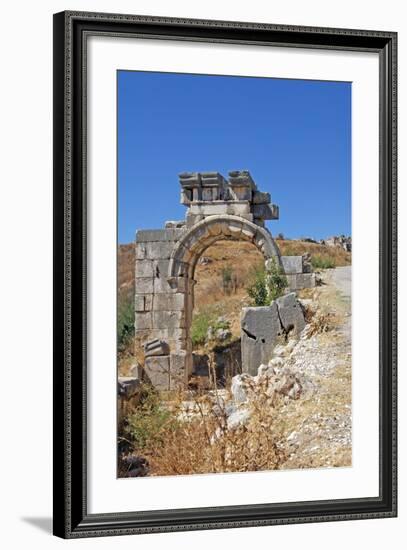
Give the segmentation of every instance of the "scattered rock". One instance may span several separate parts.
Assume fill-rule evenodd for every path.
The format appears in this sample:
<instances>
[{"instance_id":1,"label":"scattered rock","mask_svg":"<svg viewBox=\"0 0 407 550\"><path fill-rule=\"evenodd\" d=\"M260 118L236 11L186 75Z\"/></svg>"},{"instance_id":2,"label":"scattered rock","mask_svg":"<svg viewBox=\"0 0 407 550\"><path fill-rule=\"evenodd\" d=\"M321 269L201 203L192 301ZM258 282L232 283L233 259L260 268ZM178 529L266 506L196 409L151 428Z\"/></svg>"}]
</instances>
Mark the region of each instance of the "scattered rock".
<instances>
[{"instance_id":1,"label":"scattered rock","mask_svg":"<svg viewBox=\"0 0 407 550\"><path fill-rule=\"evenodd\" d=\"M278 367L282 367L284 364L284 362L281 356L278 356L271 359L268 364L270 368L271 367L275 368Z\"/></svg>"},{"instance_id":2,"label":"scattered rock","mask_svg":"<svg viewBox=\"0 0 407 550\"><path fill-rule=\"evenodd\" d=\"M227 427L229 430L233 430L245 425L249 420L251 415L249 410L245 409L238 409L229 416L227 420Z\"/></svg>"},{"instance_id":3,"label":"scattered rock","mask_svg":"<svg viewBox=\"0 0 407 550\"><path fill-rule=\"evenodd\" d=\"M269 364L270 365L266 365L262 364L258 369L257 376L258 377L270 375L275 373L273 366Z\"/></svg>"},{"instance_id":4,"label":"scattered rock","mask_svg":"<svg viewBox=\"0 0 407 550\"><path fill-rule=\"evenodd\" d=\"M240 404L247 401L247 394L246 390L247 386L247 381L251 378L247 373L237 375L232 378L231 387L231 391L234 403Z\"/></svg>"},{"instance_id":5,"label":"scattered rock","mask_svg":"<svg viewBox=\"0 0 407 550\"><path fill-rule=\"evenodd\" d=\"M231 331L227 329L218 329L215 334L216 334L216 336L217 340L221 341L221 342L226 340L231 337Z\"/></svg>"},{"instance_id":6,"label":"scattered rock","mask_svg":"<svg viewBox=\"0 0 407 550\"><path fill-rule=\"evenodd\" d=\"M213 262L212 258L204 256L201 256L198 261L198 264L201 265L206 265Z\"/></svg>"}]
</instances>

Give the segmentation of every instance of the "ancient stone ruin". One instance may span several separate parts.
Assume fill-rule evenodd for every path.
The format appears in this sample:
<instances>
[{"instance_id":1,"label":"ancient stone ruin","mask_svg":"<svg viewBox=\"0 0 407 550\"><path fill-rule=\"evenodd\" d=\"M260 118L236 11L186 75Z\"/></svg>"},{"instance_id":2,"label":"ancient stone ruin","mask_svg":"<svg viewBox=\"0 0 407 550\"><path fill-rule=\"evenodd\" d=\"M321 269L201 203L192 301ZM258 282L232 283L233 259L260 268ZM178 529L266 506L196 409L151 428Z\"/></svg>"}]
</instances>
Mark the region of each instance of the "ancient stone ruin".
<instances>
[{"instance_id":1,"label":"ancient stone ruin","mask_svg":"<svg viewBox=\"0 0 407 550\"><path fill-rule=\"evenodd\" d=\"M270 194L259 190L248 171L231 171L227 179L217 172L183 173L179 176L181 191L181 203L187 207L185 220L167 222L164 229L140 230L136 232L135 299L135 334L136 346L144 346L144 373L158 389L174 389L187 384L193 368L192 345L190 335L194 302L195 267L203 252L218 240L243 240L253 243L262 253L266 261L272 258L284 269L289 277L289 285L292 289L312 286L312 275L303 264L303 259L282 259L277 246L265 224L265 220L279 219L278 207L271 202ZM308 275L310 280L300 280Z\"/></svg>"}]
</instances>

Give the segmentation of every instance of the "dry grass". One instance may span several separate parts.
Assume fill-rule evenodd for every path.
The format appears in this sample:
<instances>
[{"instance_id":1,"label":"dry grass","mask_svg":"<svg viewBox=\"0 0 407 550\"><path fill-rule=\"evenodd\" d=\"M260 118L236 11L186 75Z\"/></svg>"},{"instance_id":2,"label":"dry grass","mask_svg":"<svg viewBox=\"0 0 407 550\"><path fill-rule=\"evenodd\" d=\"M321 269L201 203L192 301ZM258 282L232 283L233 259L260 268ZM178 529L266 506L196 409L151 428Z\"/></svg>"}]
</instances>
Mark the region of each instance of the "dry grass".
<instances>
[{"instance_id":1,"label":"dry grass","mask_svg":"<svg viewBox=\"0 0 407 550\"><path fill-rule=\"evenodd\" d=\"M350 361L344 358L331 374L314 381L319 385L316 393L309 397L296 401L290 401L283 407L275 421L277 429L288 435L294 432L301 434L299 443L292 447L286 439L285 450L288 457L286 462L282 465L282 469L296 469L326 467L346 467L352 465L352 449L350 445L346 445L332 437L332 427L339 423L341 418L349 415L349 408L351 401L351 368Z\"/></svg>"},{"instance_id":2,"label":"dry grass","mask_svg":"<svg viewBox=\"0 0 407 550\"><path fill-rule=\"evenodd\" d=\"M282 447L282 435L272 426L275 412L281 404L279 400L269 394L266 387L255 393L250 401L251 416L245 425L232 430L227 428L227 417L225 407L225 394L219 395L215 384L210 392L181 392L169 402L161 402L156 412L156 419L147 421L151 424L148 430L149 438L142 445L134 449L134 454L147 458L150 467L149 475L157 476L269 470L280 468L287 456ZM185 400L187 396L193 413L185 419Z\"/></svg>"},{"instance_id":3,"label":"dry grass","mask_svg":"<svg viewBox=\"0 0 407 550\"><path fill-rule=\"evenodd\" d=\"M351 263L351 253L339 247L331 247L324 245L297 240L286 240L276 239L276 242L280 250L282 255L300 255L308 253L313 257L322 260L326 259L332 261L334 267L350 265Z\"/></svg>"}]
</instances>

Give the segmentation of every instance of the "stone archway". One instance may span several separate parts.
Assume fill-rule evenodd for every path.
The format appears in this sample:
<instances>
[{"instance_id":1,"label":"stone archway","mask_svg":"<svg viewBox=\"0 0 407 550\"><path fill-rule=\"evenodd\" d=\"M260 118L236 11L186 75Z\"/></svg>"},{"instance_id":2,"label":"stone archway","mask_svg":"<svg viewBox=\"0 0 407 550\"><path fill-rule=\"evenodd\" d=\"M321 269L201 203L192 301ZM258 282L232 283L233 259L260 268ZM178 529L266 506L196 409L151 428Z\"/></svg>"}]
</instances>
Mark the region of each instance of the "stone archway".
<instances>
[{"instance_id":1,"label":"stone archway","mask_svg":"<svg viewBox=\"0 0 407 550\"><path fill-rule=\"evenodd\" d=\"M183 314L173 321L180 324L172 328L184 328L185 336L179 343L180 347L177 365L184 364L186 379L192 371L192 344L190 334L194 304L195 267L199 258L206 249L217 241L224 240L244 241L252 243L263 255L265 261L274 257L280 266L281 260L279 250L268 230L238 216L225 214L210 216L201 221L185 232L174 247L169 263L168 274L168 281L174 293L171 301L175 304L183 304Z\"/></svg>"},{"instance_id":2,"label":"stone archway","mask_svg":"<svg viewBox=\"0 0 407 550\"><path fill-rule=\"evenodd\" d=\"M265 227L264 220L278 218L278 207L272 204L270 194L259 191L248 171L234 171L229 173L229 180L214 172L180 174L181 194L181 203L187 207L186 220L181 222L167 222L164 229L138 231L136 235L135 296L135 327L136 345L144 344L145 354L145 372L155 386L161 389L172 389L187 383L192 370L192 347L190 337L190 328L192 320L194 275L196 263L203 251L218 240L243 240L251 242L260 250L266 260L274 256L281 265L279 250L270 233Z\"/></svg>"},{"instance_id":3,"label":"stone archway","mask_svg":"<svg viewBox=\"0 0 407 550\"><path fill-rule=\"evenodd\" d=\"M196 263L205 249L219 240L241 240L252 242L260 251L266 260L272 257L276 258L279 264L281 263L279 250L269 231L240 216L224 214L226 215L215 215L207 217L193 226L183 234L175 246L171 255L168 274L170 283L177 286L179 277L193 277Z\"/></svg>"}]
</instances>

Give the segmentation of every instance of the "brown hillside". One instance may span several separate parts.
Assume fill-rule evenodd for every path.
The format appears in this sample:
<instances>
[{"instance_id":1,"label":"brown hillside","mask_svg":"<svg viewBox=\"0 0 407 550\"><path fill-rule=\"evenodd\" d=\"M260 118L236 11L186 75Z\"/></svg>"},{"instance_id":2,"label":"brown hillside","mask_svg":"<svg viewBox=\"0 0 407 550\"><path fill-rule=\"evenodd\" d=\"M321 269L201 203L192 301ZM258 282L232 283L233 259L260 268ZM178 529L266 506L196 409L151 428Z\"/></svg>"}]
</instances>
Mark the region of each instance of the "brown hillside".
<instances>
[{"instance_id":1,"label":"brown hillside","mask_svg":"<svg viewBox=\"0 0 407 550\"><path fill-rule=\"evenodd\" d=\"M243 298L242 291L245 287L252 266L259 264L263 259L261 254L253 245L246 242L219 241L207 249L203 254L196 268L195 278L197 282L195 289L195 306L198 310L203 304L217 303L220 299L224 299L222 272L227 268L231 268L232 276L235 282L231 298L236 294ZM286 240L276 239L282 255L297 255L309 253L313 256L319 256L332 260L335 266L351 265L351 254L338 247L329 247L324 245L297 240ZM118 285L119 297L134 293L134 263L135 259L134 244L119 245L118 254Z\"/></svg>"},{"instance_id":2,"label":"brown hillside","mask_svg":"<svg viewBox=\"0 0 407 550\"><path fill-rule=\"evenodd\" d=\"M119 245L118 249L117 264L117 279L119 300L134 295L134 280L135 252L134 243Z\"/></svg>"}]
</instances>

